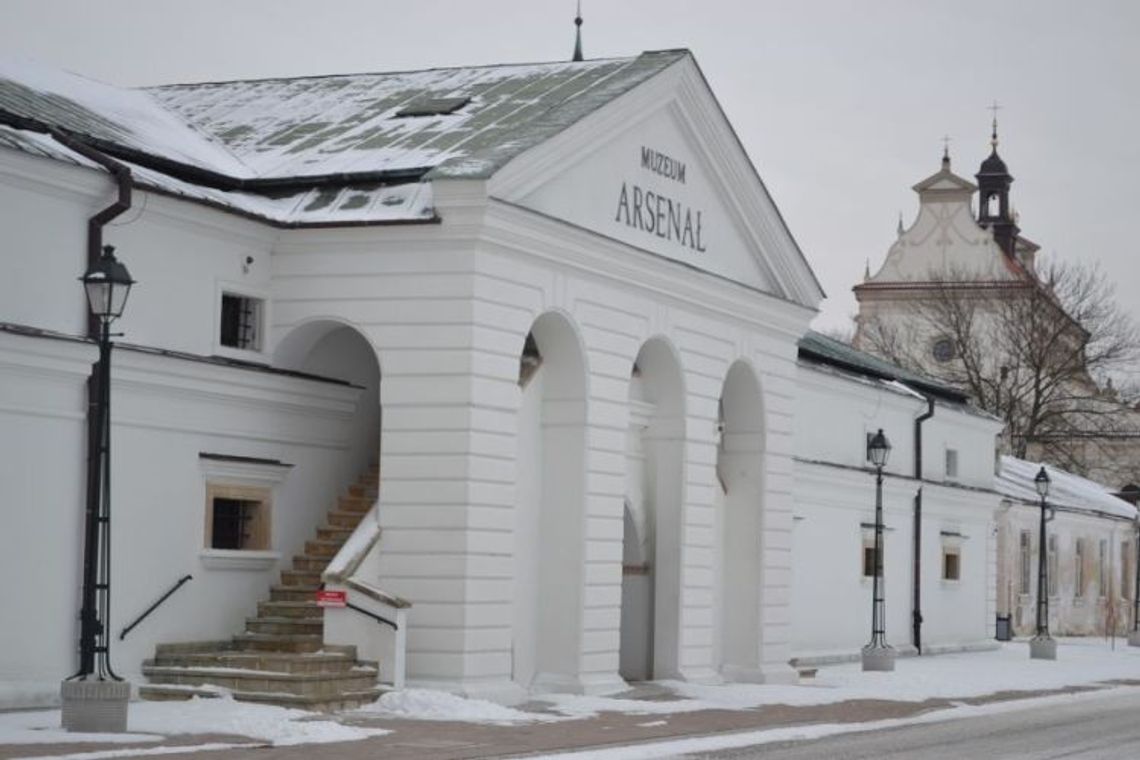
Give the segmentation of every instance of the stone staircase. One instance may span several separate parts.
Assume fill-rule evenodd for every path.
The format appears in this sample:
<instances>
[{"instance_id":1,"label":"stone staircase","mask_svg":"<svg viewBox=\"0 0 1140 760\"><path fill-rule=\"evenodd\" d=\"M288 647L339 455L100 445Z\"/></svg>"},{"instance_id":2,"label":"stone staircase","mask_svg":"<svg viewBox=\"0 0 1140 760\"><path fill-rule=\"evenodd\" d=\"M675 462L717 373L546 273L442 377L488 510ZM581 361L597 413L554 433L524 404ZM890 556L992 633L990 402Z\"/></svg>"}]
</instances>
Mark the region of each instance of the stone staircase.
<instances>
[{"instance_id":1,"label":"stone staircase","mask_svg":"<svg viewBox=\"0 0 1140 760\"><path fill-rule=\"evenodd\" d=\"M246 620L245 630L228 641L159 644L154 659L144 662L143 673L150 683L139 688L139 697L154 700L188 699L194 696L215 696L222 690L229 691L235 699L319 711L330 711L355 707L375 700L384 691L377 683L377 666L357 660L355 647L323 644L323 611L315 602L323 571L374 503L379 487L379 469L375 464L339 499L336 508L327 513L327 523L317 529L315 540L306 541L304 553L293 558L292 568L281 572L280 583L271 587L269 601L258 602L257 615Z\"/></svg>"}]
</instances>

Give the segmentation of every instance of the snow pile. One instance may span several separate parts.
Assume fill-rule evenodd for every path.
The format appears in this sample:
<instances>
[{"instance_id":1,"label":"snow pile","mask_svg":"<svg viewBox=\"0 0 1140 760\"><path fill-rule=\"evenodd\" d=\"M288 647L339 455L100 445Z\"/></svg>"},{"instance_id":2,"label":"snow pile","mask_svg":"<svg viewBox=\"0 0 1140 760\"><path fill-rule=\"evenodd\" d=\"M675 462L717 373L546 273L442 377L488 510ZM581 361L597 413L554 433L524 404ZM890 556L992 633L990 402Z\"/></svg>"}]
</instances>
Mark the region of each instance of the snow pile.
<instances>
[{"instance_id":1,"label":"snow pile","mask_svg":"<svg viewBox=\"0 0 1140 760\"><path fill-rule=\"evenodd\" d=\"M0 714L0 744L103 742L121 743L156 742L164 736L183 734L230 734L243 736L275 745L288 745L353 741L386 734L388 730L347 726L331 720L314 719L314 714L300 710L242 702L221 698L195 698L182 702L131 702L128 714L128 727L132 734L91 734L69 733L60 728L60 710L17 712Z\"/></svg>"},{"instance_id":2,"label":"snow pile","mask_svg":"<svg viewBox=\"0 0 1140 760\"><path fill-rule=\"evenodd\" d=\"M445 692L426 689L405 689L405 690L386 693L376 702L358 709L354 713L423 720L456 721L505 725L518 723L551 720L552 716L526 712L483 700L465 698Z\"/></svg>"}]
</instances>

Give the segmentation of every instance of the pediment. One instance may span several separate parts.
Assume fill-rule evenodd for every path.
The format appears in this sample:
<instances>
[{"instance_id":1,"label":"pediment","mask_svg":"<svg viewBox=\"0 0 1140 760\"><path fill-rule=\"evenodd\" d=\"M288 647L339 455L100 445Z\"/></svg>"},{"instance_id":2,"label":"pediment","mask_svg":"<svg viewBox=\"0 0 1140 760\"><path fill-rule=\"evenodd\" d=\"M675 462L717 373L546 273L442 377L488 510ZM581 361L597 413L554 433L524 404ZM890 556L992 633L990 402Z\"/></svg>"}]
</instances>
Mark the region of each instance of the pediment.
<instances>
[{"instance_id":1,"label":"pediment","mask_svg":"<svg viewBox=\"0 0 1140 760\"><path fill-rule=\"evenodd\" d=\"M816 279L691 59L686 59L535 149L521 155L494 177L487 190L492 196L622 242L655 255L814 308L823 296Z\"/></svg>"}]
</instances>

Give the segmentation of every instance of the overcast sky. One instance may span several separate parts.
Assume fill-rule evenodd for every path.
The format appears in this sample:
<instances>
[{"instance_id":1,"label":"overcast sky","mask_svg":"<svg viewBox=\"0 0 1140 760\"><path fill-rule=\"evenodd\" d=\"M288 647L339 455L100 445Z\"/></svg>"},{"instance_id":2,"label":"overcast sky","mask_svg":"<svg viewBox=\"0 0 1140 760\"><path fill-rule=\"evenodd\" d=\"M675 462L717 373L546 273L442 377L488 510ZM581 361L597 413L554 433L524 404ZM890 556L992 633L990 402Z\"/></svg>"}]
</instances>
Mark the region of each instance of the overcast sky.
<instances>
[{"instance_id":1,"label":"overcast sky","mask_svg":"<svg viewBox=\"0 0 1140 760\"><path fill-rule=\"evenodd\" d=\"M918 205L910 186L938 169L943 134L950 136L955 171L970 178L988 151L990 102L998 100L1002 155L1016 179L1011 195L1024 233L1051 256L1100 263L1118 284L1118 296L1140 320L1140 251L1135 243L1140 179L1140 3L1135 0L699 0L583 0L585 56L627 56L646 50L688 47L698 62L829 296L815 327L842 327L856 309L850 288L861 278L866 260L876 269L893 241L900 211L909 225ZM572 53L574 0L230 0L3 0L0 10L0 51L32 57L110 83L126 85L565 59Z\"/></svg>"}]
</instances>

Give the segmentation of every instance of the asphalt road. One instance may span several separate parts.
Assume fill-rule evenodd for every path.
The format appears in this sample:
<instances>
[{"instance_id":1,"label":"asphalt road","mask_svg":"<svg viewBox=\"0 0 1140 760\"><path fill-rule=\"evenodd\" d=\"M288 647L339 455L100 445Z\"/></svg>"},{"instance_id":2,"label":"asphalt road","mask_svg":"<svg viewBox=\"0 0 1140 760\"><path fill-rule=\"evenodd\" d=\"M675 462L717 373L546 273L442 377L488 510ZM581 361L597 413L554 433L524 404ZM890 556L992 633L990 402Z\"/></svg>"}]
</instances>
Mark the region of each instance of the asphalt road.
<instances>
[{"instance_id":1,"label":"asphalt road","mask_svg":"<svg viewBox=\"0 0 1140 760\"><path fill-rule=\"evenodd\" d=\"M813 741L773 744L713 753L686 755L690 759L741 760L754 757L766 760L864 760L1061 760L1140 760L1140 694L1121 697L1083 700L1072 704L856 734L840 735Z\"/></svg>"}]
</instances>

